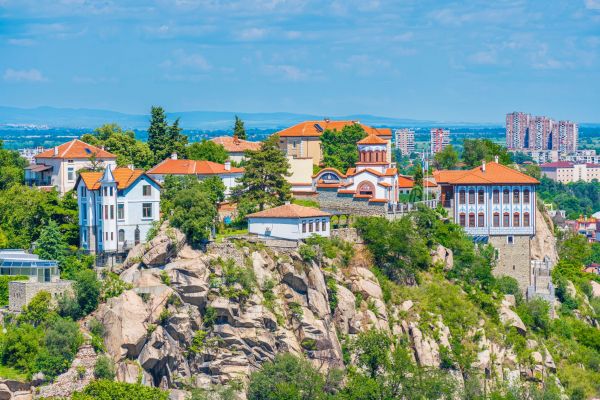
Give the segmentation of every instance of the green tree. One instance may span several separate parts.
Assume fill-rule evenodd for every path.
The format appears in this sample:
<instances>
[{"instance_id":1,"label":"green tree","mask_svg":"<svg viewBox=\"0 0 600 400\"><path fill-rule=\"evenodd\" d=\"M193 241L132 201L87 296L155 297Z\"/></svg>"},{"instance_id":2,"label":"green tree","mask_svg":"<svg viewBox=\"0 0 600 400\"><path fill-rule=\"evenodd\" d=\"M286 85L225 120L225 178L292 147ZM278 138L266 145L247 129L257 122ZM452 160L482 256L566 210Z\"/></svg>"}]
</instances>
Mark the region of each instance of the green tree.
<instances>
[{"instance_id":1,"label":"green tree","mask_svg":"<svg viewBox=\"0 0 600 400\"><path fill-rule=\"evenodd\" d=\"M187 150L187 158L194 160L205 160L223 164L229 157L228 153L223 146L214 142L203 139L202 142L196 142L188 145Z\"/></svg>"},{"instance_id":2,"label":"green tree","mask_svg":"<svg viewBox=\"0 0 600 400\"><path fill-rule=\"evenodd\" d=\"M167 158L173 153L177 153L182 156L185 156L185 147L187 143L187 136L183 135L179 126L179 119L175 120L173 124L169 125L164 108L153 106L151 109L151 117L150 126L148 130L148 145L150 149L154 154L155 160L159 161Z\"/></svg>"},{"instance_id":3,"label":"green tree","mask_svg":"<svg viewBox=\"0 0 600 400\"><path fill-rule=\"evenodd\" d=\"M89 269L78 271L74 275L74 287L75 297L65 295L59 298L59 313L64 317L68 316L76 320L86 316L97 308L101 291L101 285L97 278L95 271Z\"/></svg>"},{"instance_id":4,"label":"green tree","mask_svg":"<svg viewBox=\"0 0 600 400\"><path fill-rule=\"evenodd\" d=\"M289 167L289 163L283 152L278 148L278 135L273 135L262 143L259 151L248 151L245 171L243 175L239 180L239 185L234 188L232 192L232 198L237 202L253 204L257 205L259 210L263 210L267 206L275 206L280 205L291 199L291 195L290 190L291 186L285 177L290 176Z\"/></svg>"},{"instance_id":5,"label":"green tree","mask_svg":"<svg viewBox=\"0 0 600 400\"><path fill-rule=\"evenodd\" d=\"M21 184L24 179L24 169L27 165L27 161L19 155L17 151L3 149L3 143L0 139L0 190L6 189L15 184Z\"/></svg>"},{"instance_id":6,"label":"green tree","mask_svg":"<svg viewBox=\"0 0 600 400\"><path fill-rule=\"evenodd\" d=\"M98 357L94 368L94 375L96 379L106 379L111 381L114 380L116 374L115 367L114 363L110 357L105 355L103 355Z\"/></svg>"},{"instance_id":7,"label":"green tree","mask_svg":"<svg viewBox=\"0 0 600 400\"><path fill-rule=\"evenodd\" d=\"M117 166L124 167L129 165L133 165L138 168L148 169L154 165L155 161L154 156L147 143L135 139L135 134L132 130L123 131L119 125L115 124L105 124L95 129L94 134L86 134L81 137L82 141L97 146L104 146L106 150L111 152L117 155Z\"/></svg>"},{"instance_id":8,"label":"green tree","mask_svg":"<svg viewBox=\"0 0 600 400\"><path fill-rule=\"evenodd\" d=\"M235 137L236 136L240 139L244 140L247 138L246 133L245 126L244 128L244 123L236 114L235 118L234 131L233 133Z\"/></svg>"},{"instance_id":9,"label":"green tree","mask_svg":"<svg viewBox=\"0 0 600 400\"><path fill-rule=\"evenodd\" d=\"M74 400L159 400L168 400L169 393L160 389L139 384L133 384L121 382L116 382L104 379L93 381L81 392L75 392L71 399Z\"/></svg>"},{"instance_id":10,"label":"green tree","mask_svg":"<svg viewBox=\"0 0 600 400\"><path fill-rule=\"evenodd\" d=\"M421 165L418 161L413 167L413 174L414 184L409 196L409 200L412 202L417 202L423 200L424 188L424 184L423 179L424 181L423 170Z\"/></svg>"},{"instance_id":11,"label":"green tree","mask_svg":"<svg viewBox=\"0 0 600 400\"><path fill-rule=\"evenodd\" d=\"M489 161L493 161L497 155L500 163L505 165L510 164L512 160L510 154L505 147L488 139L465 139L463 142L462 160L468 168L473 168L481 164L482 160Z\"/></svg>"},{"instance_id":12,"label":"green tree","mask_svg":"<svg viewBox=\"0 0 600 400\"><path fill-rule=\"evenodd\" d=\"M435 154L434 157L434 165L436 169L451 169L455 168L458 163L459 159L458 153L452 145L447 145L442 151Z\"/></svg>"},{"instance_id":13,"label":"green tree","mask_svg":"<svg viewBox=\"0 0 600 400\"><path fill-rule=\"evenodd\" d=\"M173 205L170 218L171 225L180 229L186 235L188 240L195 244L199 244L207 240L210 236L217 217L217 211L216 204L211 195L198 184L188 189L183 189L176 194L173 199Z\"/></svg>"},{"instance_id":14,"label":"green tree","mask_svg":"<svg viewBox=\"0 0 600 400\"><path fill-rule=\"evenodd\" d=\"M23 311L21 315L19 315L19 322L29 323L34 326L37 326L47 321L51 316L51 307L50 309L51 296L49 292L45 291L40 291L33 297L27 305L23 307Z\"/></svg>"},{"instance_id":15,"label":"green tree","mask_svg":"<svg viewBox=\"0 0 600 400\"><path fill-rule=\"evenodd\" d=\"M79 347L83 342L82 336L79 330L78 324L68 319L59 318L55 318L50 321L46 327L45 339L44 340L45 345L41 350L36 359L36 369L44 373L47 378L51 379L67 370L70 366L76 354Z\"/></svg>"},{"instance_id":16,"label":"green tree","mask_svg":"<svg viewBox=\"0 0 600 400\"><path fill-rule=\"evenodd\" d=\"M40 256L41 259L50 260L55 260L59 262L59 265L63 263L67 254L68 248L63 236L58 227L57 223L53 220L49 220L47 224L43 226L36 244L35 253Z\"/></svg>"},{"instance_id":17,"label":"green tree","mask_svg":"<svg viewBox=\"0 0 600 400\"><path fill-rule=\"evenodd\" d=\"M322 164L327 167L335 168L344 173L349 167L354 167L358 159L358 153L357 142L367 136L361 125L355 124L346 126L339 131L326 129L320 137L323 157Z\"/></svg>"}]
</instances>

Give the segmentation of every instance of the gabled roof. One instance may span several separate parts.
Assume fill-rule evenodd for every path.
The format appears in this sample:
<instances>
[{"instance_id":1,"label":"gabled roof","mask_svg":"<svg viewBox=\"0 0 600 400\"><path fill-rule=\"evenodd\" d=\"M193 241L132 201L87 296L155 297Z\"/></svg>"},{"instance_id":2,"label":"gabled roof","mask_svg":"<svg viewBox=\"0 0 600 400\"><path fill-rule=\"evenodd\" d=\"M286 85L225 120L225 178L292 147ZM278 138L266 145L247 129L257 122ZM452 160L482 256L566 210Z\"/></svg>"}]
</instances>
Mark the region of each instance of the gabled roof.
<instances>
[{"instance_id":1,"label":"gabled roof","mask_svg":"<svg viewBox=\"0 0 600 400\"><path fill-rule=\"evenodd\" d=\"M78 139L74 139L58 146L57 147L57 153L55 156L55 148L48 149L36 155L34 158L48 158L63 159L68 158L70 159L83 158L87 159L95 153L97 159L116 159L116 155L113 154L100 148L86 143Z\"/></svg>"},{"instance_id":2,"label":"gabled roof","mask_svg":"<svg viewBox=\"0 0 600 400\"><path fill-rule=\"evenodd\" d=\"M390 128L375 128L362 124L358 121L346 120L339 121L327 120L316 120L312 121L305 121L277 132L280 137L319 137L326 129L341 131L345 126L349 126L355 124L359 124L368 135L388 136L391 137L392 133Z\"/></svg>"},{"instance_id":3,"label":"gabled roof","mask_svg":"<svg viewBox=\"0 0 600 400\"><path fill-rule=\"evenodd\" d=\"M234 152L255 151L260 150L261 143L248 141L236 137L224 136L216 137L210 140L224 147L226 151L230 153Z\"/></svg>"},{"instance_id":4,"label":"gabled roof","mask_svg":"<svg viewBox=\"0 0 600 400\"><path fill-rule=\"evenodd\" d=\"M327 167L322 169L312 176L314 178L326 172L330 172L333 173L341 178L345 178L347 176L345 175L335 168L329 167Z\"/></svg>"},{"instance_id":5,"label":"gabled roof","mask_svg":"<svg viewBox=\"0 0 600 400\"><path fill-rule=\"evenodd\" d=\"M204 160L200 161L196 160L176 159L167 158L154 167L147 171L147 174L176 175L209 175L243 173L245 169L231 166L229 170L224 169L226 165Z\"/></svg>"},{"instance_id":6,"label":"gabled roof","mask_svg":"<svg viewBox=\"0 0 600 400\"><path fill-rule=\"evenodd\" d=\"M494 162L487 162L484 171L481 165L470 170L462 171L435 171L433 175L437 183L442 183L456 185L480 184L484 185L503 184L539 184L538 180L504 165Z\"/></svg>"},{"instance_id":7,"label":"gabled roof","mask_svg":"<svg viewBox=\"0 0 600 400\"><path fill-rule=\"evenodd\" d=\"M142 169L133 169L122 167L120 167L113 170L112 175L117 183L117 188L120 190L128 188L132 184L141 176L145 174ZM100 182L105 172L81 172L78 179L83 181L88 190L96 190L100 188Z\"/></svg>"},{"instance_id":8,"label":"gabled roof","mask_svg":"<svg viewBox=\"0 0 600 400\"><path fill-rule=\"evenodd\" d=\"M414 186L414 182L412 178L407 176L399 175L398 178L398 187L401 188L413 188Z\"/></svg>"},{"instance_id":9,"label":"gabled roof","mask_svg":"<svg viewBox=\"0 0 600 400\"><path fill-rule=\"evenodd\" d=\"M331 214L320 210L319 208L307 207L294 204L287 204L247 215L246 218L298 218L321 217L331 216Z\"/></svg>"},{"instance_id":10,"label":"gabled roof","mask_svg":"<svg viewBox=\"0 0 600 400\"><path fill-rule=\"evenodd\" d=\"M388 141L383 139L379 137L374 134L369 134L364 138L357 142L357 144L362 145L384 145L388 143Z\"/></svg>"}]
</instances>

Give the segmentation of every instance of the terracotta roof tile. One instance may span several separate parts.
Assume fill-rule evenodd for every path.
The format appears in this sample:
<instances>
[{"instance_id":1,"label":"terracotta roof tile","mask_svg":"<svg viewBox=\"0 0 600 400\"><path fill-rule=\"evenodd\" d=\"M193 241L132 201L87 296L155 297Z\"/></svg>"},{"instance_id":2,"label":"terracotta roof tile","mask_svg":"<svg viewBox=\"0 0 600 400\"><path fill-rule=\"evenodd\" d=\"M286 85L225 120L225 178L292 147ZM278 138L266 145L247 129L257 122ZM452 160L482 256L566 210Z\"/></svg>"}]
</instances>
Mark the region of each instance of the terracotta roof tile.
<instances>
[{"instance_id":1,"label":"terracotta roof tile","mask_svg":"<svg viewBox=\"0 0 600 400\"><path fill-rule=\"evenodd\" d=\"M116 155L113 154L100 148L86 143L78 139L74 139L70 141L57 146L58 148L57 155L54 154L54 147L36 155L35 158L55 158L59 159L70 158L83 158L87 159L94 153L98 159L116 159Z\"/></svg>"},{"instance_id":2,"label":"terracotta roof tile","mask_svg":"<svg viewBox=\"0 0 600 400\"><path fill-rule=\"evenodd\" d=\"M233 152L256 151L260 149L261 143L248 141L235 137L225 136L210 139L214 142L223 146L227 152Z\"/></svg>"},{"instance_id":3,"label":"terracotta roof tile","mask_svg":"<svg viewBox=\"0 0 600 400\"><path fill-rule=\"evenodd\" d=\"M149 170L148 174L182 175L207 175L224 174L243 173L245 169L231 166L230 170L225 170L225 165L204 160L200 161L195 160L175 159L168 158Z\"/></svg>"},{"instance_id":4,"label":"terracotta roof tile","mask_svg":"<svg viewBox=\"0 0 600 400\"><path fill-rule=\"evenodd\" d=\"M545 163L540 165L541 168L572 168L574 164L572 162L566 161L557 161L559 162L555 162Z\"/></svg>"},{"instance_id":5,"label":"terracotta roof tile","mask_svg":"<svg viewBox=\"0 0 600 400\"><path fill-rule=\"evenodd\" d=\"M247 215L246 218L297 218L320 217L330 216L332 215L317 208L301 206L296 204L287 204Z\"/></svg>"},{"instance_id":6,"label":"terracotta roof tile","mask_svg":"<svg viewBox=\"0 0 600 400\"><path fill-rule=\"evenodd\" d=\"M338 121L328 120L330 121L321 120L319 121L305 121L288 128L282 130L276 133L281 137L317 137L321 136L322 132L328 129L331 130L341 130L346 126L352 125L357 123L364 129L367 134L372 134L380 136L387 136L391 137L392 133L390 128L374 128L355 121L348 120ZM322 129L322 130L317 129L317 125Z\"/></svg>"},{"instance_id":7,"label":"terracotta roof tile","mask_svg":"<svg viewBox=\"0 0 600 400\"><path fill-rule=\"evenodd\" d=\"M117 189L126 189L141 176L145 172L141 169L117 168L112 171L114 178L117 183ZM97 190L100 186L99 182L102 178L103 172L80 172L80 178L82 179L88 190Z\"/></svg>"},{"instance_id":8,"label":"terracotta roof tile","mask_svg":"<svg viewBox=\"0 0 600 400\"><path fill-rule=\"evenodd\" d=\"M504 165L493 162L488 162L484 172L481 165L470 170L462 171L438 171L434 172L434 178L438 183L459 184L480 184L484 185L497 184L539 184L538 180Z\"/></svg>"},{"instance_id":9,"label":"terracotta roof tile","mask_svg":"<svg viewBox=\"0 0 600 400\"><path fill-rule=\"evenodd\" d=\"M414 182L412 178L406 176L400 175L399 174L398 181L398 187L401 188L410 188L414 187Z\"/></svg>"},{"instance_id":10,"label":"terracotta roof tile","mask_svg":"<svg viewBox=\"0 0 600 400\"><path fill-rule=\"evenodd\" d=\"M388 143L388 141L383 139L379 137L374 134L369 134L364 138L357 142L357 144L373 145L377 145L380 144L384 145Z\"/></svg>"}]
</instances>

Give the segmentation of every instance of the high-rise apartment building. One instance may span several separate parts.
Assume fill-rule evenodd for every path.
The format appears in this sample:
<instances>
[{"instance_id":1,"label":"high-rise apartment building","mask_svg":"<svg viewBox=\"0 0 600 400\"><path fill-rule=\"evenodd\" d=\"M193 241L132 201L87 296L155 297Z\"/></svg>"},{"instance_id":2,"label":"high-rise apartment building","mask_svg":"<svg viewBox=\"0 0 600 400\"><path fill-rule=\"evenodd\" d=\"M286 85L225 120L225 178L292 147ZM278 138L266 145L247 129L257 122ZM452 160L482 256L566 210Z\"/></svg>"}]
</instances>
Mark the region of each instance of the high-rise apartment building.
<instances>
[{"instance_id":1,"label":"high-rise apartment building","mask_svg":"<svg viewBox=\"0 0 600 400\"><path fill-rule=\"evenodd\" d=\"M430 131L430 150L432 155L442 151L444 148L450 144L450 132L448 129L436 128L432 128Z\"/></svg>"},{"instance_id":2,"label":"high-rise apartment building","mask_svg":"<svg viewBox=\"0 0 600 400\"><path fill-rule=\"evenodd\" d=\"M414 130L403 128L405 129L398 129L394 131L395 137L395 143L396 149L400 150L402 155L407 156L413 153L415 149L415 134Z\"/></svg>"},{"instance_id":3,"label":"high-rise apartment building","mask_svg":"<svg viewBox=\"0 0 600 400\"><path fill-rule=\"evenodd\" d=\"M509 150L528 150L532 151L549 150L557 150L561 152L573 152L577 151L578 136L578 127L576 123L569 121L556 121L550 118L543 116L534 116L520 112L513 112L506 115L506 144Z\"/></svg>"}]
</instances>

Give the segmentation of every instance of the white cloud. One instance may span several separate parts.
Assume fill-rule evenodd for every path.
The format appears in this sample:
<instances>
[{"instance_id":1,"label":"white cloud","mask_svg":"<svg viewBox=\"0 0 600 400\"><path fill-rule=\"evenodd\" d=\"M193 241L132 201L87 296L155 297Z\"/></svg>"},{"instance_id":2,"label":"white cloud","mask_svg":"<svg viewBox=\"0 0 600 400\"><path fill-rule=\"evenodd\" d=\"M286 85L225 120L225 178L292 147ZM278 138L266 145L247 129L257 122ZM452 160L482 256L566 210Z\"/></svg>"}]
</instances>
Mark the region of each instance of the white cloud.
<instances>
[{"instance_id":1,"label":"white cloud","mask_svg":"<svg viewBox=\"0 0 600 400\"><path fill-rule=\"evenodd\" d=\"M585 0L585 6L587 9L594 10L600 10L600 0Z\"/></svg>"},{"instance_id":2,"label":"white cloud","mask_svg":"<svg viewBox=\"0 0 600 400\"><path fill-rule=\"evenodd\" d=\"M18 46L30 46L36 43L34 40L25 38L14 38L12 39L8 39L7 42L8 44Z\"/></svg>"},{"instance_id":3,"label":"white cloud","mask_svg":"<svg viewBox=\"0 0 600 400\"><path fill-rule=\"evenodd\" d=\"M267 30L263 28L259 28L253 27L255 28L250 28L242 30L238 35L239 39L247 41L252 41L261 39L266 36L267 32Z\"/></svg>"},{"instance_id":4,"label":"white cloud","mask_svg":"<svg viewBox=\"0 0 600 400\"><path fill-rule=\"evenodd\" d=\"M469 58L470 61L476 64L487 65L492 65L497 64L497 56L495 52L493 51L481 51L471 55Z\"/></svg>"},{"instance_id":5,"label":"white cloud","mask_svg":"<svg viewBox=\"0 0 600 400\"><path fill-rule=\"evenodd\" d=\"M47 80L40 71L36 69L22 70L15 70L10 68L5 70L3 77L4 81L15 82L43 82Z\"/></svg>"},{"instance_id":6,"label":"white cloud","mask_svg":"<svg viewBox=\"0 0 600 400\"><path fill-rule=\"evenodd\" d=\"M187 53L182 49L178 49L173 52L173 56L169 59L165 60L160 66L167 69L191 70L200 71L209 71L212 67L208 61L206 60L204 56L198 53Z\"/></svg>"},{"instance_id":7,"label":"white cloud","mask_svg":"<svg viewBox=\"0 0 600 400\"><path fill-rule=\"evenodd\" d=\"M263 65L263 70L266 74L282 80L298 82L299 81L305 81L310 80L313 78L318 78L318 73L314 71L310 70L305 70L293 65L287 64L279 64L275 65L271 64Z\"/></svg>"}]
</instances>

